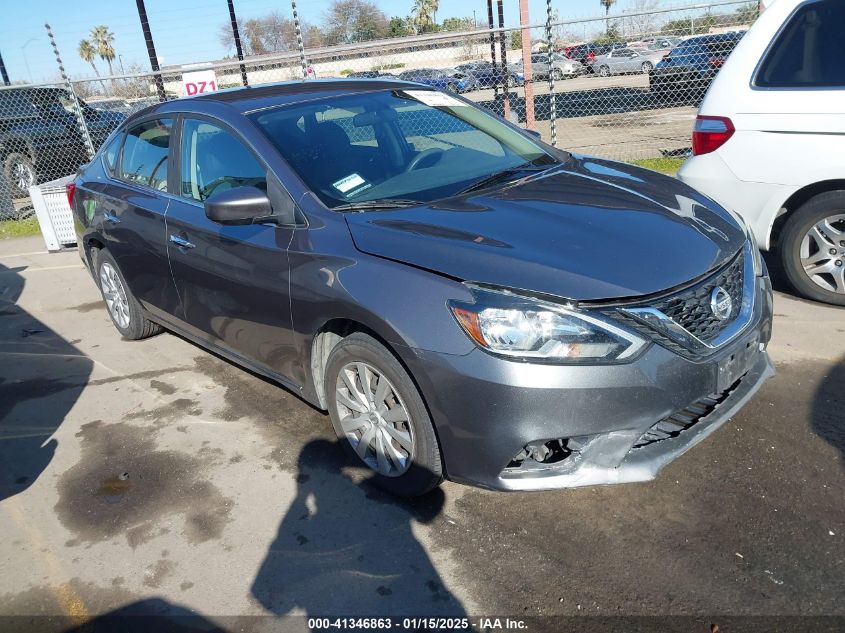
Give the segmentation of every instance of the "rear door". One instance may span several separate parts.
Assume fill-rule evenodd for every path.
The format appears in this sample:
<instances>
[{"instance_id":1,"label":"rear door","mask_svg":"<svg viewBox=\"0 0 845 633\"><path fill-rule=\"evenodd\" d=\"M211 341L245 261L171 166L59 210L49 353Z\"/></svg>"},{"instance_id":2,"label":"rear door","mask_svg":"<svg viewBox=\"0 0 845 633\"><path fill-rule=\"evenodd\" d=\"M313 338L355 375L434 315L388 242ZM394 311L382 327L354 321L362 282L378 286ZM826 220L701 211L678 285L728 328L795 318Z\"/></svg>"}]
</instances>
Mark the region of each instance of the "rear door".
<instances>
[{"instance_id":1,"label":"rear door","mask_svg":"<svg viewBox=\"0 0 845 633\"><path fill-rule=\"evenodd\" d=\"M275 209L284 204L293 206L293 202L275 178L242 138L226 125L213 119L186 115L182 120L179 156L179 188L167 212L168 253L174 281L182 303L182 316L190 334L275 373L289 377L293 356L287 249L292 235L292 229L269 224L225 225L211 221L205 214L203 202L216 193L240 186L253 186L268 192Z\"/></svg>"},{"instance_id":2,"label":"rear door","mask_svg":"<svg viewBox=\"0 0 845 633\"><path fill-rule=\"evenodd\" d=\"M166 244L165 215L168 205L167 189L173 124L173 118L152 117L135 124L128 129L114 169L114 178L98 192L93 212L101 215L106 246L115 259L132 292L149 312L160 319L168 320L178 309L178 302L170 273Z\"/></svg>"}]
</instances>

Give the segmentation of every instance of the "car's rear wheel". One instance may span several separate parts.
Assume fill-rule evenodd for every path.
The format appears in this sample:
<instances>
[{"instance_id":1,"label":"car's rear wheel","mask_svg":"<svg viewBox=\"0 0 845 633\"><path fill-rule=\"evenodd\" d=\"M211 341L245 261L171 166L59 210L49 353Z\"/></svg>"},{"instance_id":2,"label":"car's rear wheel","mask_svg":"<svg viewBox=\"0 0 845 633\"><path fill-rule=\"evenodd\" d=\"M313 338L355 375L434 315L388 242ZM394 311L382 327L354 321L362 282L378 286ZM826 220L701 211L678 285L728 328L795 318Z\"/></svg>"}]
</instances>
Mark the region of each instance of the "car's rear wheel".
<instances>
[{"instance_id":1,"label":"car's rear wheel","mask_svg":"<svg viewBox=\"0 0 845 633\"><path fill-rule=\"evenodd\" d=\"M807 298L832 304L845 306L845 191L834 191L815 196L799 208L786 223L781 238L779 253L787 278L798 293Z\"/></svg>"},{"instance_id":2,"label":"car's rear wheel","mask_svg":"<svg viewBox=\"0 0 845 633\"><path fill-rule=\"evenodd\" d=\"M641 68L642 72L645 74L649 74L652 72L653 68L653 64L647 61L642 63Z\"/></svg>"},{"instance_id":3,"label":"car's rear wheel","mask_svg":"<svg viewBox=\"0 0 845 633\"><path fill-rule=\"evenodd\" d=\"M162 327L146 318L138 301L131 292L116 262L109 252L105 250L96 252L95 263L98 283L110 317L116 328L124 338L131 340L139 340L149 337L162 331Z\"/></svg>"},{"instance_id":4,"label":"car's rear wheel","mask_svg":"<svg viewBox=\"0 0 845 633\"><path fill-rule=\"evenodd\" d=\"M604 77L608 77L610 74L610 70L608 66L602 65L601 67L600 65L598 72L599 76Z\"/></svg>"},{"instance_id":5,"label":"car's rear wheel","mask_svg":"<svg viewBox=\"0 0 845 633\"><path fill-rule=\"evenodd\" d=\"M393 355L372 337L362 333L355 333L344 339L332 350L327 363L324 382L330 416L335 432L346 448L374 473L373 483L399 496L417 496L427 493L439 484L443 477L441 457L434 428L419 392L407 372Z\"/></svg>"},{"instance_id":6,"label":"car's rear wheel","mask_svg":"<svg viewBox=\"0 0 845 633\"><path fill-rule=\"evenodd\" d=\"M558 81L563 80L564 76L562 71L560 69L556 68L553 71L553 77L555 81Z\"/></svg>"},{"instance_id":7,"label":"car's rear wheel","mask_svg":"<svg viewBox=\"0 0 845 633\"><path fill-rule=\"evenodd\" d=\"M29 196L29 187L37 183L37 173L33 162L28 155L18 152L12 152L6 156L3 166L5 178L10 187L12 196L16 198Z\"/></svg>"},{"instance_id":8,"label":"car's rear wheel","mask_svg":"<svg viewBox=\"0 0 845 633\"><path fill-rule=\"evenodd\" d=\"M453 93L457 93L459 91L454 83L451 82L446 85L446 90Z\"/></svg>"}]
</instances>

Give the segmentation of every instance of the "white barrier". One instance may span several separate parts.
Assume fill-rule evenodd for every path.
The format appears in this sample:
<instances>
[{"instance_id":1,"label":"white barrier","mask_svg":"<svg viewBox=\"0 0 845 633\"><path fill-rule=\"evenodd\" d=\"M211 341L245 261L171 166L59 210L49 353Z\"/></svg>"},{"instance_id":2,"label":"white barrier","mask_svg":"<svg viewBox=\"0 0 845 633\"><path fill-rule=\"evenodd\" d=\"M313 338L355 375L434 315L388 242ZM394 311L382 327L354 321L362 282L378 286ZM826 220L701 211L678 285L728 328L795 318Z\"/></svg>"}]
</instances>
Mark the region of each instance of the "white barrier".
<instances>
[{"instance_id":1,"label":"white barrier","mask_svg":"<svg viewBox=\"0 0 845 633\"><path fill-rule=\"evenodd\" d=\"M68 203L65 186L75 176L68 176L39 185L30 186L29 191L42 234L48 251L60 251L63 247L75 245L76 241L72 211Z\"/></svg>"}]
</instances>

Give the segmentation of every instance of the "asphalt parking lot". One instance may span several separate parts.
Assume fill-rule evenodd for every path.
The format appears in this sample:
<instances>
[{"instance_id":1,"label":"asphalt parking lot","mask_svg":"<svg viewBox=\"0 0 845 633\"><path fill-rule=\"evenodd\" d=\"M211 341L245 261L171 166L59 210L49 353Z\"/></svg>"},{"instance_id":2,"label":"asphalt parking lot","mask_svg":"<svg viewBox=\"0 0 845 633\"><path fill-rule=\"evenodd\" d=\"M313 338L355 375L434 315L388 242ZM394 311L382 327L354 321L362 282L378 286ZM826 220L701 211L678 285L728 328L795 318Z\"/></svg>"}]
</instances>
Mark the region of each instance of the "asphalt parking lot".
<instances>
[{"instance_id":1,"label":"asphalt parking lot","mask_svg":"<svg viewBox=\"0 0 845 633\"><path fill-rule=\"evenodd\" d=\"M0 241L0 566L0 615L58 615L76 624L130 607L141 613L196 613L213 623L226 623L226 617L269 614L676 615L845 615L845 311L776 294L774 338L770 348L778 373L739 415L648 483L528 494L493 493L449 483L422 501L400 502L373 489L335 443L328 417L288 392L168 333L140 342L121 341L75 251L46 255L40 238Z\"/></svg>"}]
</instances>

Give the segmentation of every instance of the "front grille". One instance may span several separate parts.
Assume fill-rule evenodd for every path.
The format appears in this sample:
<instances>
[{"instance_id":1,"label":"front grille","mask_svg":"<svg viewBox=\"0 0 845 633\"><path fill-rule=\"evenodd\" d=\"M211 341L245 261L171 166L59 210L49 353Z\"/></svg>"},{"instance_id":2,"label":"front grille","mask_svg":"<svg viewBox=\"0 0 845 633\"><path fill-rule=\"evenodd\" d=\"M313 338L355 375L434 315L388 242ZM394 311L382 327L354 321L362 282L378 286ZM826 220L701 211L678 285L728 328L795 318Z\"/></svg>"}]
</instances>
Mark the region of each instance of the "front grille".
<instances>
[{"instance_id":1,"label":"front grille","mask_svg":"<svg viewBox=\"0 0 845 633\"><path fill-rule=\"evenodd\" d=\"M680 291L639 304L605 311L607 315L637 330L655 342L685 357L697 357L706 353L705 348L739 317L743 304L745 256L741 251L724 266L702 281ZM732 306L727 318L718 319L711 308L711 295L716 287L722 287L731 299ZM654 318L653 310L658 312L661 318Z\"/></svg>"},{"instance_id":2,"label":"front grille","mask_svg":"<svg viewBox=\"0 0 845 633\"><path fill-rule=\"evenodd\" d=\"M737 381L721 393L699 399L681 410L657 422L644 433L633 446L633 450L658 442L676 437L693 426L703 418L713 412L718 405L726 400L739 384L740 380Z\"/></svg>"},{"instance_id":3,"label":"front grille","mask_svg":"<svg viewBox=\"0 0 845 633\"><path fill-rule=\"evenodd\" d=\"M715 275L701 283L677 294L655 302L650 305L663 313L698 339L709 343L737 317L742 304L743 282L743 258L741 253L729 264ZM710 307L711 293L720 285L732 299L732 310L729 316L723 320L717 319Z\"/></svg>"}]
</instances>

